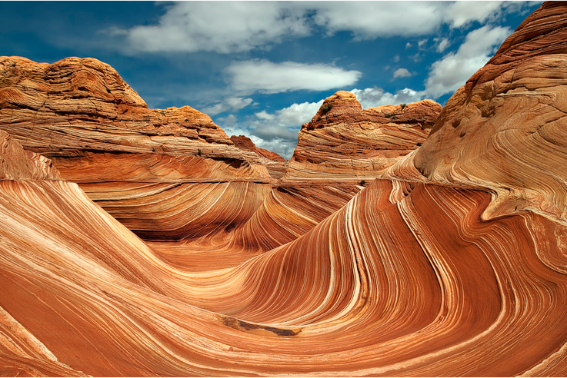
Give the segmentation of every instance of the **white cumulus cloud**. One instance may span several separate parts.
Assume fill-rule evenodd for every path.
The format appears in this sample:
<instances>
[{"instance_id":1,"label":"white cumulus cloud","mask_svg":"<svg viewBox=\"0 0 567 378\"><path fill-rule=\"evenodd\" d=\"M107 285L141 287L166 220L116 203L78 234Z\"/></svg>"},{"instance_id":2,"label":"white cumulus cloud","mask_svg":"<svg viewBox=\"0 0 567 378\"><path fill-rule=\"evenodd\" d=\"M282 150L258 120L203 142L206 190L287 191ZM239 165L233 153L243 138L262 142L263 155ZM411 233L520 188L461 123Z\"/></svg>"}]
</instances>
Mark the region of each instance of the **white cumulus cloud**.
<instances>
[{"instance_id":1,"label":"white cumulus cloud","mask_svg":"<svg viewBox=\"0 0 567 378\"><path fill-rule=\"evenodd\" d=\"M276 93L299 90L306 90L321 91L353 85L360 77L362 72L353 70L349 71L328 64L307 64L291 62L275 63L265 60L234 61L226 69L232 89L246 93L260 92L265 93Z\"/></svg>"},{"instance_id":2,"label":"white cumulus cloud","mask_svg":"<svg viewBox=\"0 0 567 378\"><path fill-rule=\"evenodd\" d=\"M393 72L393 78L406 77L410 77L412 76L410 72L406 69L404 68L400 68Z\"/></svg>"},{"instance_id":3,"label":"white cumulus cloud","mask_svg":"<svg viewBox=\"0 0 567 378\"><path fill-rule=\"evenodd\" d=\"M467 36L465 42L461 45L456 53L452 52L446 55L440 60L433 64L425 84L427 95L432 97L437 98L447 93L451 93L455 91L461 86L479 69L485 65L495 51L506 38L511 34L511 30L506 27L492 27L487 25L472 31Z\"/></svg>"},{"instance_id":4,"label":"white cumulus cloud","mask_svg":"<svg viewBox=\"0 0 567 378\"><path fill-rule=\"evenodd\" d=\"M354 89L350 91L355 94L362 107L366 109L367 108L375 107L385 105L394 105L402 103L411 103L419 101L425 98L425 92L421 91L417 91L407 88L400 90L395 93L385 92L382 88L374 87L373 88L359 89Z\"/></svg>"}]
</instances>

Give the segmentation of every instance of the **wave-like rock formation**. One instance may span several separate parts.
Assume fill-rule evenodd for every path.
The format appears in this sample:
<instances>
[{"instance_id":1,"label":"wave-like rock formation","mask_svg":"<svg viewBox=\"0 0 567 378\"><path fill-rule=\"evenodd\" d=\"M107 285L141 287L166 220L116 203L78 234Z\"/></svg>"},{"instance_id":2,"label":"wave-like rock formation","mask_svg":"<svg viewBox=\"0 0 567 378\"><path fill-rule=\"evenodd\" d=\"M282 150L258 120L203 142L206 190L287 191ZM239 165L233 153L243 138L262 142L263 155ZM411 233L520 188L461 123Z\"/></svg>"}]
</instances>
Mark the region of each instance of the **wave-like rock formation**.
<instances>
[{"instance_id":1,"label":"wave-like rock formation","mask_svg":"<svg viewBox=\"0 0 567 378\"><path fill-rule=\"evenodd\" d=\"M430 100L424 100L416 103L393 106L389 105L373 108L363 109L353 93L341 91L325 100L317 113L310 122L303 125L299 135L299 141L283 180L348 180L355 182L377 178L387 168L422 144L428 135L442 108L438 103Z\"/></svg>"},{"instance_id":2,"label":"wave-like rock formation","mask_svg":"<svg viewBox=\"0 0 567 378\"><path fill-rule=\"evenodd\" d=\"M190 237L196 233L189 230L205 222L209 225L200 231L200 235L208 235L205 229L217 226L230 226L235 222L244 223L259 205L258 199L236 204L242 211L241 215L231 213L218 198L210 196L195 208L194 203L213 186L237 188L245 187L260 194L260 202L265 195L267 184L275 182L264 164L282 165L250 151L236 147L224 132L206 115L187 106L162 110L148 109L145 103L118 74L112 67L95 59L67 58L53 64L37 63L20 57L0 57L0 130L7 130L13 138L27 149L50 158L64 180L80 183L90 196L113 215L121 211L127 215L118 216L143 236L167 237L178 239ZM203 220L203 213L213 209L204 207L207 201L218 202L219 213L209 212L204 218L216 218L209 221ZM235 190L217 192L225 194L223 200ZM249 214L248 218L242 220L242 214ZM187 218L192 212L194 219ZM179 194L178 198L169 197Z\"/></svg>"},{"instance_id":3,"label":"wave-like rock formation","mask_svg":"<svg viewBox=\"0 0 567 378\"><path fill-rule=\"evenodd\" d=\"M15 158L0 166L0 191L0 369L1 375L132 376L258 376L566 376L567 368L567 224L542 206L486 217L487 211L503 201L499 194L508 183L498 184L499 177L522 180L526 191L538 192L544 198L564 198L566 192L550 178L559 169L547 164L565 164L560 142L553 144L555 155L528 149L544 139L539 134L526 139L526 155L501 153L489 171L479 157L477 173L464 163L469 146L446 136L454 125L475 131L474 118L488 136L477 133L481 142L509 134L499 129L500 111L510 116L507 102L518 107L513 114L547 115L547 102L539 107L530 102L538 88L504 96L492 113L482 113L475 104L480 94L472 90L470 101L454 107L471 85L473 90L483 75L475 75L450 101L441 115L455 124L437 124L421 148L406 155L364 188L344 182L342 192L334 185L298 186L299 180L272 188L267 184L239 182L198 184L193 187L152 185L142 191L136 184L124 188L122 196L134 200L155 191L151 202L175 208L175 199L189 203L192 210L181 216L192 225L183 232L199 232L191 243L171 247L161 243L146 243L91 200L77 184L35 174L42 159L13 146L0 151ZM512 42L558 55L565 41L549 37L564 32L565 4L545 3L502 46L513 50ZM550 65L538 71L549 99L554 92L560 100L563 72ZM95 188L89 195L110 192L99 201L120 201L118 191L112 186ZM542 125L550 139L564 125L561 117ZM238 222L219 222L221 203ZM488 144L478 151L504 150L514 143ZM112 214L129 223L125 205L117 207ZM449 150L433 151L441 137L447 138ZM524 176L536 163L540 164L539 176ZM488 102L495 101L490 85L483 93ZM155 223L169 231L174 222ZM549 86L548 77L556 77L558 86ZM202 219L196 222L189 212L200 214ZM134 219L129 227L145 227ZM430 167L426 156L439 160ZM534 119L527 116L516 127ZM21 180L12 172L21 168ZM463 147L462 157L453 153Z\"/></svg>"},{"instance_id":4,"label":"wave-like rock formation","mask_svg":"<svg viewBox=\"0 0 567 378\"><path fill-rule=\"evenodd\" d=\"M312 374L335 375L530 375L565 374L567 327L563 317L567 300L566 251L563 244L554 242L559 235L567 235L566 227L530 212L486 222L479 217L492 198L485 192L419 184L414 185L378 180L301 238L232 268L217 270L212 258L205 272L189 273L164 262L122 225L89 201L76 185L62 182L0 182L1 249L0 270L2 312L11 331L2 345L18 345L26 354L0 350L9 372L56 375L223 375Z\"/></svg>"},{"instance_id":5,"label":"wave-like rock formation","mask_svg":"<svg viewBox=\"0 0 567 378\"><path fill-rule=\"evenodd\" d=\"M566 126L567 94L567 6L560 2L549 2L529 16L503 44L491 60L467 81L446 104L429 137L415 155L414 163L418 170L429 179L437 182L489 187L498 197L485 216L496 216L526 209L567 222L567 203L565 195L567 188L567 130Z\"/></svg>"},{"instance_id":6,"label":"wave-like rock formation","mask_svg":"<svg viewBox=\"0 0 567 378\"><path fill-rule=\"evenodd\" d=\"M260 156L266 159L263 162L272 177L279 179L284 175L287 168L287 161L279 155L275 153L262 148L258 148L251 139L243 135L237 136L234 135L230 138L236 147L249 151L254 152Z\"/></svg>"}]
</instances>

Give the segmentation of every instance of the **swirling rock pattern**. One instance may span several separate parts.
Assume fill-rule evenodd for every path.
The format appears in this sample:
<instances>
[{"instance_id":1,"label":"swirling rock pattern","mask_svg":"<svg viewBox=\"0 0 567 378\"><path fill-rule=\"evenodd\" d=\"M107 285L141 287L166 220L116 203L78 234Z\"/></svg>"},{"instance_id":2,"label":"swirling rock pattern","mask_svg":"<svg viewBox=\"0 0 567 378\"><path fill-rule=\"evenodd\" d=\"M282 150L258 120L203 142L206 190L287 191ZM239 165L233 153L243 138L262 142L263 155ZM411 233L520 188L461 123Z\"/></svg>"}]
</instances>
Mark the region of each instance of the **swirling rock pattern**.
<instances>
[{"instance_id":1,"label":"swirling rock pattern","mask_svg":"<svg viewBox=\"0 0 567 378\"><path fill-rule=\"evenodd\" d=\"M563 376L567 375L567 225L542 206L486 217L491 207L501 203L500 187L481 163L477 175L459 176L459 159L451 154L438 157L432 146L453 124L438 124L420 149L408 153L363 189L348 182L299 186L299 180L273 188L268 184L245 182L173 183L149 183L147 189L134 182L118 191L113 183L82 184L98 200L114 203L113 215L128 219L127 205L154 193L142 208L153 202L174 209L176 197L192 206L182 218L191 225L184 232L195 232L190 243L146 243L89 198L77 184L58 180L0 180L0 373L7 375L186 376L190 375L287 376ZM565 197L557 185L546 187L555 171L546 171L547 158L563 164L561 153L550 157L539 156L541 178L518 175L530 171L516 160L493 162L492 173L523 180L526 190ZM515 33L534 25L528 39L554 44L542 34L547 27L560 34L565 5L544 3ZM443 118L466 109L458 123L464 125L479 114L469 102L453 108L467 90L465 86L451 99ZM500 134L491 123L508 107L503 103L481 124L488 135ZM167 211L156 226L172 233L177 227ZM219 218L222 203L235 221L227 223ZM134 219L130 226L144 232L153 231ZM424 156L440 159L430 172ZM525 96L528 105L532 93L516 94L511 103ZM15 147L2 150L28 157ZM444 171L450 162L455 164L450 175ZM460 140L448 149L465 148ZM0 167L28 167L20 163Z\"/></svg>"},{"instance_id":2,"label":"swirling rock pattern","mask_svg":"<svg viewBox=\"0 0 567 378\"><path fill-rule=\"evenodd\" d=\"M213 262L201 272L189 273L162 260L127 229L87 199L75 184L60 182L0 182L0 214L4 226L0 231L0 281L3 288L0 299L3 310L45 347L33 357L46 374L55 375L58 368L66 368L65 374L120 375L265 375L269 374L330 375L468 375L565 374L567 326L563 319L567 298L567 251L560 241L567 228L531 212L485 222L479 216L492 198L486 192L420 184L405 187L407 194L392 202L397 186L386 180L378 180L299 239L233 267L217 270ZM25 334L10 333L12 342L26 346ZM30 358L17 360L26 367Z\"/></svg>"},{"instance_id":3,"label":"swirling rock pattern","mask_svg":"<svg viewBox=\"0 0 567 378\"><path fill-rule=\"evenodd\" d=\"M441 110L441 106L430 100L404 105L389 105L366 109L362 108L355 95L349 92L341 91L325 100L319 110L310 123L304 124L299 134L299 141L283 181L298 180L348 180L355 182L376 178L388 167L423 143Z\"/></svg>"}]
</instances>

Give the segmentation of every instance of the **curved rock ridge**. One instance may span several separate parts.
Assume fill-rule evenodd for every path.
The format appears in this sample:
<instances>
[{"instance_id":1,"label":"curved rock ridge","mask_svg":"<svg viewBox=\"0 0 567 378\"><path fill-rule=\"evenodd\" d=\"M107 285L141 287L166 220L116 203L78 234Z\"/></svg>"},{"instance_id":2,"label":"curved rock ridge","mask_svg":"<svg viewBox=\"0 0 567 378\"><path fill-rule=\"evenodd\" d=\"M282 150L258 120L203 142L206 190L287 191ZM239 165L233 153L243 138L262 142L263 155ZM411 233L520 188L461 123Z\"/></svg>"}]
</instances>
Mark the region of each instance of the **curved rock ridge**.
<instances>
[{"instance_id":1,"label":"curved rock ridge","mask_svg":"<svg viewBox=\"0 0 567 378\"><path fill-rule=\"evenodd\" d=\"M237 136L234 135L230 138L236 147L249 151L253 152L268 160L263 160L263 162L271 176L277 179L279 179L284 175L287 168L288 162L282 157L276 153L267 150L262 148L257 148L251 139L243 135Z\"/></svg>"},{"instance_id":2,"label":"curved rock ridge","mask_svg":"<svg viewBox=\"0 0 567 378\"><path fill-rule=\"evenodd\" d=\"M567 100L567 4L560 2L547 2L531 14L503 44L490 61L467 81L448 101L428 138L416 152L412 163L428 180L455 185L480 186L490 188L495 194L495 199L484 215L488 218L528 209L567 223L567 203L565 195L567 188Z\"/></svg>"},{"instance_id":3,"label":"curved rock ridge","mask_svg":"<svg viewBox=\"0 0 567 378\"><path fill-rule=\"evenodd\" d=\"M236 148L222 129L213 123L210 117L188 106L151 110L133 89L109 65L92 58L67 58L53 64L39 63L20 57L0 57L0 129L7 131L25 148L50 157L64 178L78 182L89 180L94 170L107 181L109 176L115 181L188 181L207 178L214 180L251 180L269 182L271 178L256 154ZM115 160L133 167L130 171L116 168ZM152 170L144 169L150 162Z\"/></svg>"},{"instance_id":4,"label":"curved rock ridge","mask_svg":"<svg viewBox=\"0 0 567 378\"><path fill-rule=\"evenodd\" d=\"M116 219L145 240L160 241L184 241L180 244L154 245L166 255L175 254L167 259L181 264L185 261L192 265L195 251L220 254L224 249L234 255L238 250L249 258L251 253L264 252L294 240L308 231L351 199L362 187L351 185L328 185L300 187L292 186L281 186L244 182L201 183L194 184L157 183L104 183L80 184L87 195Z\"/></svg>"},{"instance_id":5,"label":"curved rock ridge","mask_svg":"<svg viewBox=\"0 0 567 378\"><path fill-rule=\"evenodd\" d=\"M52 164L50 160L41 155L23 149L21 145L12 138L9 134L4 131L0 130L0 180L59 180L60 176L58 171Z\"/></svg>"},{"instance_id":6,"label":"curved rock ridge","mask_svg":"<svg viewBox=\"0 0 567 378\"><path fill-rule=\"evenodd\" d=\"M298 239L231 268L218 269L213 258L198 273L182 270L162 259L124 227L88 199L75 183L0 181L0 256L0 297L2 322L11 322L10 340L25 350L40 350L26 360L0 346L2 360L18 362L11 373L32 372L30 366L45 374L135 375L338 375L342 376L535 375L564 375L567 371L567 325L564 321L564 310L567 305L567 251L563 242L567 227L530 212L483 222L479 216L490 201L489 193L441 186L376 180L341 208Z\"/></svg>"},{"instance_id":7,"label":"curved rock ridge","mask_svg":"<svg viewBox=\"0 0 567 378\"><path fill-rule=\"evenodd\" d=\"M326 99L317 113L309 123L303 125L299 135L299 141L283 180L348 180L354 182L377 177L387 168L422 144L429 133L430 128L441 111L441 106L434 101L426 100L410 104L380 106L375 108L363 109L352 92L340 91Z\"/></svg>"}]
</instances>

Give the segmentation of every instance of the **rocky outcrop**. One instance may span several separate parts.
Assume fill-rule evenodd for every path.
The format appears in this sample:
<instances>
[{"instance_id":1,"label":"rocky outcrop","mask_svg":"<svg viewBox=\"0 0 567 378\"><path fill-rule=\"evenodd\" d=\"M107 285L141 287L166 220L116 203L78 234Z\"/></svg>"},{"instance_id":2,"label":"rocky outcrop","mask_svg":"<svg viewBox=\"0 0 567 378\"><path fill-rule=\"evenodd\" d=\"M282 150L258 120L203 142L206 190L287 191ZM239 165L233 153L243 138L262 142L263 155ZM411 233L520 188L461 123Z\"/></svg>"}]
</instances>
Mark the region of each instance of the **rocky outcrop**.
<instances>
[{"instance_id":1,"label":"rocky outcrop","mask_svg":"<svg viewBox=\"0 0 567 378\"><path fill-rule=\"evenodd\" d=\"M277 179L281 178L284 175L287 168L288 162L283 158L279 155L275 153L262 148L257 148L250 138L243 135L237 136L233 135L230 139L234 144L237 147L241 149L256 153L257 155L268 160L261 160L266 167L271 176Z\"/></svg>"},{"instance_id":2,"label":"rocky outcrop","mask_svg":"<svg viewBox=\"0 0 567 378\"><path fill-rule=\"evenodd\" d=\"M567 4L559 2L550 2L544 4L524 21L512 35L508 37L490 61L476 73L450 98L433 128L430 136L416 153L413 162L419 171L430 180L455 185L481 186L491 189L497 196L484 216L491 217L528 209L564 222L567 221L567 201L564 194L567 190L567 126L566 114L567 107Z\"/></svg>"},{"instance_id":3,"label":"rocky outcrop","mask_svg":"<svg viewBox=\"0 0 567 378\"><path fill-rule=\"evenodd\" d=\"M441 106L433 101L427 100L406 105L389 105L366 109L362 108L355 95L349 92L341 91L326 99L312 121L303 125L299 135L299 141L283 181L300 179L319 180L348 180L355 182L376 178L387 168L422 144L428 135L429 131L441 110Z\"/></svg>"},{"instance_id":4,"label":"rocky outcrop","mask_svg":"<svg viewBox=\"0 0 567 378\"><path fill-rule=\"evenodd\" d=\"M0 57L0 128L8 132L25 148L50 158L60 171L63 178L75 181L167 181L186 182L207 180L270 181L270 177L256 155L237 148L224 132L206 115L187 106L160 110L148 109L146 104L112 67L95 59L67 58L53 64L37 63L21 57Z\"/></svg>"},{"instance_id":5,"label":"rocky outcrop","mask_svg":"<svg viewBox=\"0 0 567 378\"><path fill-rule=\"evenodd\" d=\"M0 130L0 180L58 180L60 177L58 170L53 166L50 160L41 155L23 149L19 143L15 141L4 131Z\"/></svg>"}]
</instances>

